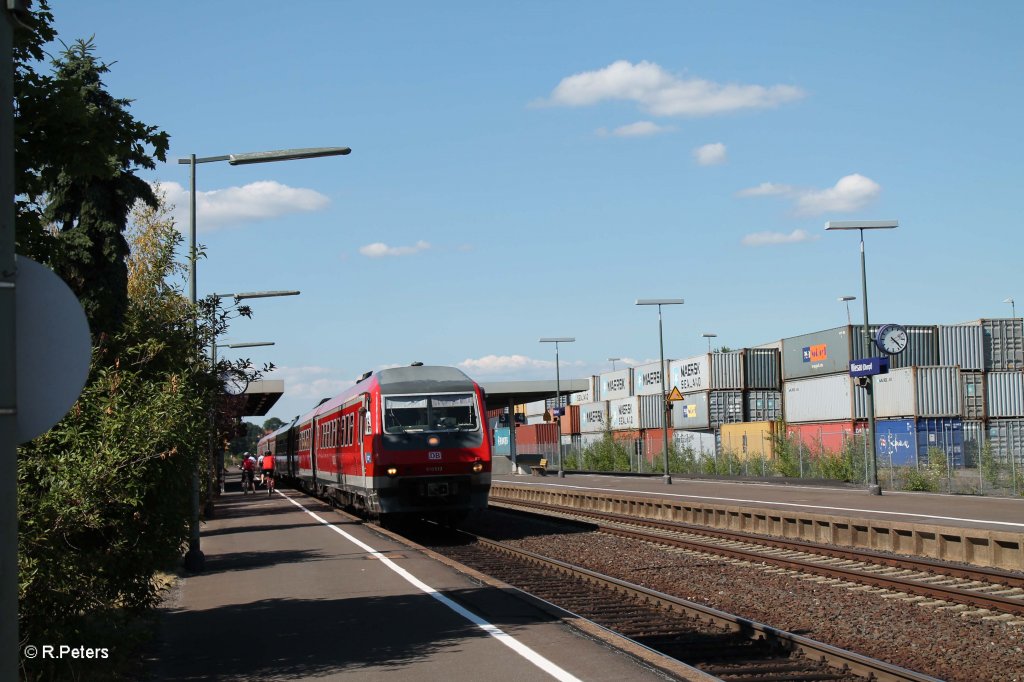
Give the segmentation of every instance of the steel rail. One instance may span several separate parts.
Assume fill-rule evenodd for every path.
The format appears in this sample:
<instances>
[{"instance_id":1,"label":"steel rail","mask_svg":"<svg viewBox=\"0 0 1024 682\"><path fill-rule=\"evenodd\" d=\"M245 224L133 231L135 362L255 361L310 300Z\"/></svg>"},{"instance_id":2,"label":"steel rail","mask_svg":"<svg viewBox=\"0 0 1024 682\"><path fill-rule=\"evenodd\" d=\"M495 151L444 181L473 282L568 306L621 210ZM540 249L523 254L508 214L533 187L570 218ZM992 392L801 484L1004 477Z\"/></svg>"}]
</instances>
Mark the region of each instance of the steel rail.
<instances>
[{"instance_id":1,"label":"steel rail","mask_svg":"<svg viewBox=\"0 0 1024 682\"><path fill-rule=\"evenodd\" d=\"M1015 615L1024 615L1024 600L965 589L925 583L917 580L882 575L855 569L824 565L800 559L771 556L751 550L735 549L697 541L611 527L596 523L597 530L634 539L718 554L741 560L767 563L775 566L847 581ZM858 552L815 545L801 541L786 541L732 531L721 531L694 526L584 510L566 509L538 503L506 500L508 504L594 519L671 531L693 533L708 537L768 546L772 548L807 552L822 556L864 562L883 563L887 566L923 572L941 572L946 575L983 582L994 578L1014 588L1024 585L1023 577L992 569L969 569L948 566L929 560L893 557L872 552Z\"/></svg>"},{"instance_id":2,"label":"steel rail","mask_svg":"<svg viewBox=\"0 0 1024 682\"><path fill-rule=\"evenodd\" d=\"M660 607L680 612L709 624L749 635L751 639L764 638L787 650L800 652L812 660L825 660L830 666L846 669L870 679L889 682L939 682L936 678L775 628L767 625L685 600L558 560L467 533L484 546L494 551L624 595L637 598Z\"/></svg>"}]
</instances>

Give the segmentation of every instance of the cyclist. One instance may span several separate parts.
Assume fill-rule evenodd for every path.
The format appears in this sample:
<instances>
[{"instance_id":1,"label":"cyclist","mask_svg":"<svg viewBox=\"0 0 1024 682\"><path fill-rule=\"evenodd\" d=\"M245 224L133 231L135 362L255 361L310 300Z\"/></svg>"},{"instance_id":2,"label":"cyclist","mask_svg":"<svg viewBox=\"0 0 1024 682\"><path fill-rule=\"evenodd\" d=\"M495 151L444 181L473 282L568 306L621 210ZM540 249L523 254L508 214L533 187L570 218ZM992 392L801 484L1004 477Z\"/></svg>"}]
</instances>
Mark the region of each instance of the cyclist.
<instances>
[{"instance_id":1,"label":"cyclist","mask_svg":"<svg viewBox=\"0 0 1024 682\"><path fill-rule=\"evenodd\" d=\"M267 453L262 457L261 468L264 481L268 489L268 496L272 495L274 490L275 484L274 473L275 458L271 453Z\"/></svg>"},{"instance_id":2,"label":"cyclist","mask_svg":"<svg viewBox=\"0 0 1024 682\"><path fill-rule=\"evenodd\" d=\"M242 465L242 486L243 494L248 494L251 487L255 492L254 485L254 477L256 465L256 459L247 453L245 453Z\"/></svg>"}]
</instances>

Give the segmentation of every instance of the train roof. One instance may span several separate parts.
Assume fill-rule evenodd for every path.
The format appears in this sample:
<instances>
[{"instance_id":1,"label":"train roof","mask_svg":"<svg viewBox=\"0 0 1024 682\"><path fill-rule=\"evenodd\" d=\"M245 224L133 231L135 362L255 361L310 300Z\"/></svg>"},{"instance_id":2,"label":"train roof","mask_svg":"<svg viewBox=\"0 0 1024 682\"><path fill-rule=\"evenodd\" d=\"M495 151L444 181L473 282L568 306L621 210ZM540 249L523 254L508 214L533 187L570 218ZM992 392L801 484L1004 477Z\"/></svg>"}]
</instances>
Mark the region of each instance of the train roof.
<instances>
[{"instance_id":1,"label":"train roof","mask_svg":"<svg viewBox=\"0 0 1024 682\"><path fill-rule=\"evenodd\" d=\"M381 370L376 376L382 394L392 394L416 392L424 392L423 383L428 382L432 384L428 390L432 392L447 392L470 391L475 390L475 384L466 374L454 367L442 366L409 366Z\"/></svg>"}]
</instances>

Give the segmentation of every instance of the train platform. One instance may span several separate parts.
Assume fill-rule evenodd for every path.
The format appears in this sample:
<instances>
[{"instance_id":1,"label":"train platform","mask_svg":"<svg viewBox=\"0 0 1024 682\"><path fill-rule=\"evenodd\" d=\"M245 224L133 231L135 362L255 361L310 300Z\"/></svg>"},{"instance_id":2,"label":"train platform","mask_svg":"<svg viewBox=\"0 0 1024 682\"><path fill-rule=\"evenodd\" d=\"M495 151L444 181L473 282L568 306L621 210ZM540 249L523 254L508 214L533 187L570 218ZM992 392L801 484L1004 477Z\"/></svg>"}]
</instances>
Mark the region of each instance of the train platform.
<instances>
[{"instance_id":1,"label":"train platform","mask_svg":"<svg viewBox=\"0 0 1024 682\"><path fill-rule=\"evenodd\" d=\"M595 510L628 513L730 529L900 553L1024 572L1024 498L1012 498L886 491L881 495L870 495L864 487L783 482L744 482L674 477L669 485L660 476L601 475L568 473L564 478L551 471L545 476L515 473L495 475L492 480L492 499L509 495L522 499Z\"/></svg>"},{"instance_id":2,"label":"train platform","mask_svg":"<svg viewBox=\"0 0 1024 682\"><path fill-rule=\"evenodd\" d=\"M631 656L612 647L594 625L589 633L568 625L551 607L518 598L508 587L454 570L424 548L405 546L387 532L339 513L325 504L293 490L242 495L235 482L217 504L217 517L204 524L201 535L206 569L181 579L161 607L159 639L148 667L151 678L160 680L343 679L402 681L445 680L663 680L671 677L642 661L643 651Z\"/></svg>"}]
</instances>

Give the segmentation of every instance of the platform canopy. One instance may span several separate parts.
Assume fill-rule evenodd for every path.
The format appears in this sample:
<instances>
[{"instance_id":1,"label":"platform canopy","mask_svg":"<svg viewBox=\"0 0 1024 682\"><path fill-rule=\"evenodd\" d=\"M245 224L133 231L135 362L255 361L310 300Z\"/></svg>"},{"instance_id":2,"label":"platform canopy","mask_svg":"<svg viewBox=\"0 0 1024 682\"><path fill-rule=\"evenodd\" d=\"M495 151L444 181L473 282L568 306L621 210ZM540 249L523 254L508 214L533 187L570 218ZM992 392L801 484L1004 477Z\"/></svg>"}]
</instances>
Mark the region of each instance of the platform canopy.
<instances>
[{"instance_id":1,"label":"platform canopy","mask_svg":"<svg viewBox=\"0 0 1024 682\"><path fill-rule=\"evenodd\" d=\"M589 390L589 379L564 379L559 382L555 380L523 381L478 382L486 394L486 410L508 407L511 404L519 404L537 401L555 397L557 387L563 395Z\"/></svg>"},{"instance_id":2,"label":"platform canopy","mask_svg":"<svg viewBox=\"0 0 1024 682\"><path fill-rule=\"evenodd\" d=\"M243 393L236 395L223 395L225 411L237 417L260 416L265 416L276 403L284 393L284 380L263 380L251 382Z\"/></svg>"}]
</instances>

